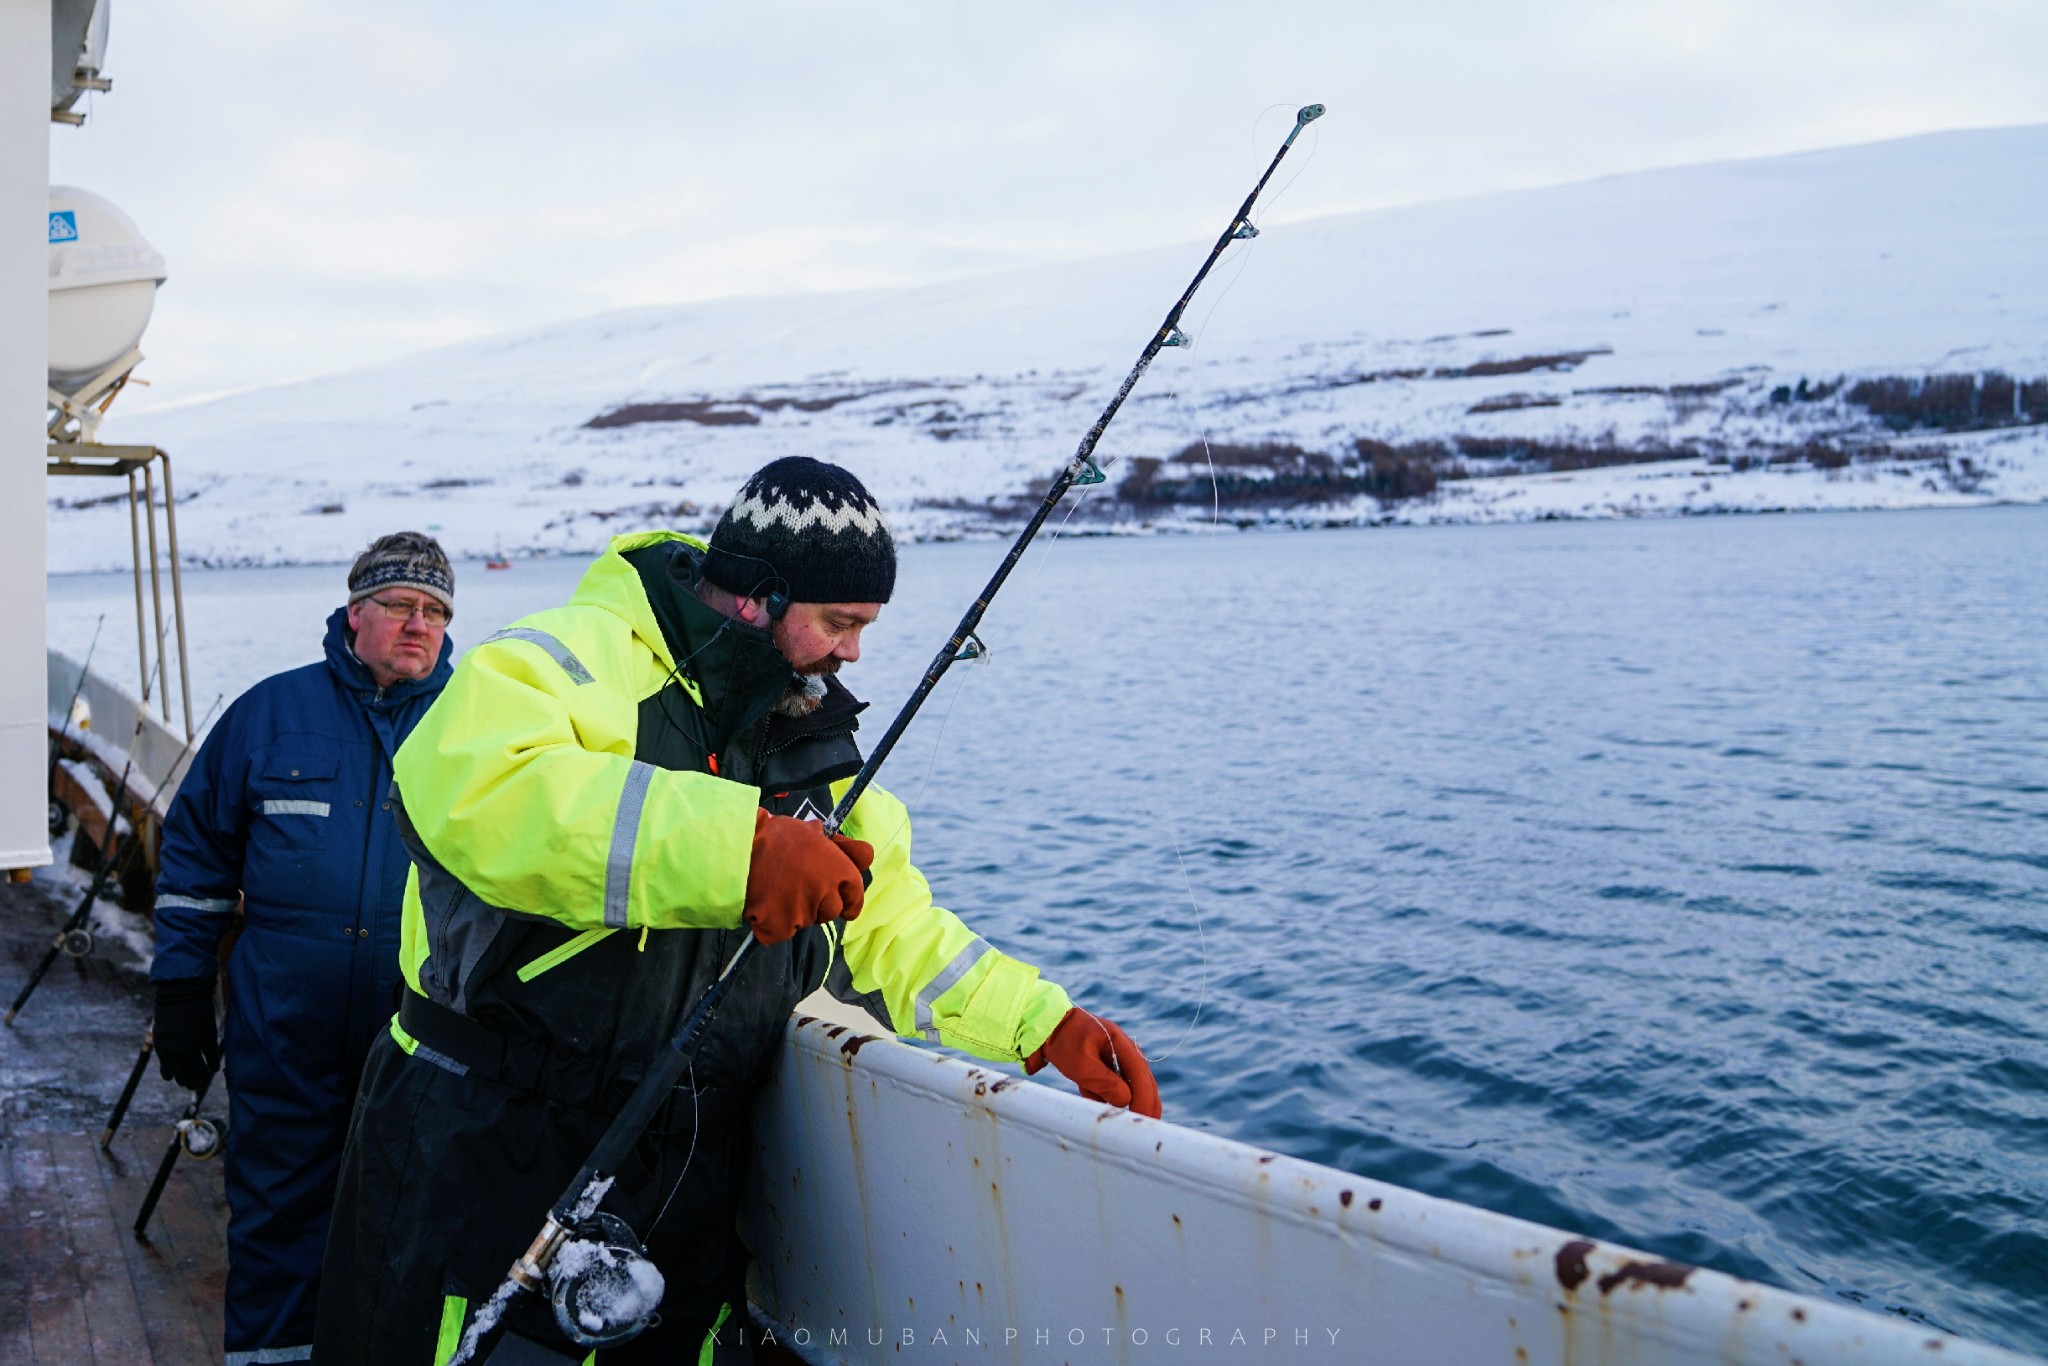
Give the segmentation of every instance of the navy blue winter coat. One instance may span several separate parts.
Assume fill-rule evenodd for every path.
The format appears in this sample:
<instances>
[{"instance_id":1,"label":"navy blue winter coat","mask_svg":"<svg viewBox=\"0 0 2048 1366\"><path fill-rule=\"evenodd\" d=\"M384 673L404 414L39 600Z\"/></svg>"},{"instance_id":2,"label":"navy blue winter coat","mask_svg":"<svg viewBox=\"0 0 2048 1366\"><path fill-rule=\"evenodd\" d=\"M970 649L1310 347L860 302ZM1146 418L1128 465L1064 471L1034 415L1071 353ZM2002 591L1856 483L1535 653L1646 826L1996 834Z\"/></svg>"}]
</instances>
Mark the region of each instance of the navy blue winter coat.
<instances>
[{"instance_id":1,"label":"navy blue winter coat","mask_svg":"<svg viewBox=\"0 0 2048 1366\"><path fill-rule=\"evenodd\" d=\"M227 1179L231 1207L226 1345L230 1353L310 1344L320 1261L349 1111L372 1037L393 1015L399 978L399 928L408 860L388 811L392 756L451 676L449 642L429 677L380 690L351 650L345 609L328 619L324 661L266 678L233 702L202 745L166 819L155 907L154 981L212 976L239 894L246 918L227 965L225 1064L231 1100Z\"/></svg>"}]
</instances>

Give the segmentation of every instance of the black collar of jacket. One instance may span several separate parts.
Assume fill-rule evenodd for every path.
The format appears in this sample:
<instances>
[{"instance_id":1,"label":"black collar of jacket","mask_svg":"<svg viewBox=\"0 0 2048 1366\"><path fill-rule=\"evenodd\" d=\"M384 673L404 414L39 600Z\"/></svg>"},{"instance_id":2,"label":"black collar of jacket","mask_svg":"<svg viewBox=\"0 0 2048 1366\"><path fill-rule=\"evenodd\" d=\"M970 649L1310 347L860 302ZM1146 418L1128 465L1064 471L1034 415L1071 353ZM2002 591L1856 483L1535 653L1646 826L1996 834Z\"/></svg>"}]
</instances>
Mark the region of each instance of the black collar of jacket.
<instances>
[{"instance_id":1,"label":"black collar of jacket","mask_svg":"<svg viewBox=\"0 0 2048 1366\"><path fill-rule=\"evenodd\" d=\"M703 711L720 752L759 722L780 700L794 675L768 631L727 617L700 601L695 591L704 553L684 542L664 541L626 551L623 556L635 569L678 671L697 685Z\"/></svg>"},{"instance_id":2,"label":"black collar of jacket","mask_svg":"<svg viewBox=\"0 0 2048 1366\"><path fill-rule=\"evenodd\" d=\"M858 729L857 716L870 705L856 698L834 675L823 675L824 695L815 708L800 714L778 710L769 715L766 749L771 752L806 739L836 732L851 732Z\"/></svg>"},{"instance_id":3,"label":"black collar of jacket","mask_svg":"<svg viewBox=\"0 0 2048 1366\"><path fill-rule=\"evenodd\" d=\"M798 716L776 711L768 719L757 772L751 780L769 791L801 791L820 787L859 772L863 759L852 733L858 729L858 716L869 704L859 700L832 675L824 675L825 696L814 710Z\"/></svg>"}]
</instances>

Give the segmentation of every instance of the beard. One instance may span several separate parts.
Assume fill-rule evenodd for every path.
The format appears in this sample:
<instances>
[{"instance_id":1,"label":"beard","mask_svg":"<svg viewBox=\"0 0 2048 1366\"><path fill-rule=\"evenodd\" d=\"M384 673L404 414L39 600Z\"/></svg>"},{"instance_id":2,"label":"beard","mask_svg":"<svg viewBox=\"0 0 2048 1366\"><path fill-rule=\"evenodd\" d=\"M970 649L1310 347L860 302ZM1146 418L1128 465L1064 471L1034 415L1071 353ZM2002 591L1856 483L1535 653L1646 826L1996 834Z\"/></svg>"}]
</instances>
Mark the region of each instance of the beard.
<instances>
[{"instance_id":1,"label":"beard","mask_svg":"<svg viewBox=\"0 0 2048 1366\"><path fill-rule=\"evenodd\" d=\"M807 715L820 707L826 695L825 676L829 673L836 673L838 661L834 660L831 668L809 673L800 672L793 676L774 710L784 715L795 717Z\"/></svg>"}]
</instances>

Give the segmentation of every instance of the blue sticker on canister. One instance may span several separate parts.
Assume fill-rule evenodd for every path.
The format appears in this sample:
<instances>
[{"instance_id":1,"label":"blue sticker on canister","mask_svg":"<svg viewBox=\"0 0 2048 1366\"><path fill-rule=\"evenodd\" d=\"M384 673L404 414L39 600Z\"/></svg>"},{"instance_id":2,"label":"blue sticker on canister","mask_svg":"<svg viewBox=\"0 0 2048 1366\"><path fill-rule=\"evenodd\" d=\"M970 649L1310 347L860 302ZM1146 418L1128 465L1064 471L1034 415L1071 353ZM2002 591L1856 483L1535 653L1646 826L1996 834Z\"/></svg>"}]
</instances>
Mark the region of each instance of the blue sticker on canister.
<instances>
[{"instance_id":1,"label":"blue sticker on canister","mask_svg":"<svg viewBox=\"0 0 2048 1366\"><path fill-rule=\"evenodd\" d=\"M48 215L48 242L53 243L66 243L78 241L78 232L75 211L50 211Z\"/></svg>"}]
</instances>

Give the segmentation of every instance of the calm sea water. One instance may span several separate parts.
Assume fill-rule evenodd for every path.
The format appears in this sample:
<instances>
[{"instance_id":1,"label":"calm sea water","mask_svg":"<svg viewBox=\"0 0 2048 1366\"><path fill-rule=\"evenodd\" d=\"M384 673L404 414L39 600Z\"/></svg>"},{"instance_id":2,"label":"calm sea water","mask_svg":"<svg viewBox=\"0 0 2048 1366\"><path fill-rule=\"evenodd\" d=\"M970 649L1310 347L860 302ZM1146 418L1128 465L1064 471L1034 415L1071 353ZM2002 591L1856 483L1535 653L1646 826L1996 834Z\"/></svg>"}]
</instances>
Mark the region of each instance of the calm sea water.
<instances>
[{"instance_id":1,"label":"calm sea water","mask_svg":"<svg viewBox=\"0 0 2048 1366\"><path fill-rule=\"evenodd\" d=\"M992 662L954 671L884 775L916 813L916 855L948 906L1130 1029L1156 1057L1171 1118L1363 1174L2040 1353L2048 1348L2048 508L1062 542L1034 552L985 625ZM339 569L195 573L187 580L196 705L315 655ZM848 680L886 719L1001 552L995 544L909 547L900 591ZM504 574L461 568L457 645L566 595L580 565L529 561ZM82 652L97 612L108 612L107 668L134 676L127 581L97 576L52 581L52 641Z\"/></svg>"}]
</instances>

